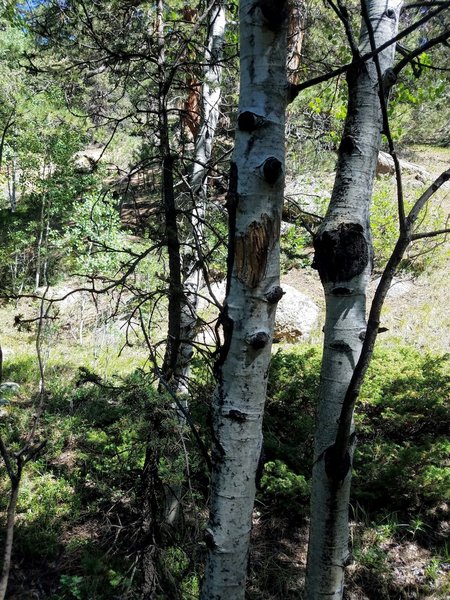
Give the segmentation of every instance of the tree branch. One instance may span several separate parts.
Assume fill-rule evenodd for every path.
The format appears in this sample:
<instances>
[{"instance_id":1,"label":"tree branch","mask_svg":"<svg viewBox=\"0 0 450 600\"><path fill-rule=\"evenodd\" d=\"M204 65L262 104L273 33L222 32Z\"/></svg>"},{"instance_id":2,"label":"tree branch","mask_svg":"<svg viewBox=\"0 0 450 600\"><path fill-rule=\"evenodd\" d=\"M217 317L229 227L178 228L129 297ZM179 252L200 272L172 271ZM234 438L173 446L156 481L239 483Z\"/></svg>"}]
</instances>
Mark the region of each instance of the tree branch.
<instances>
[{"instance_id":1,"label":"tree branch","mask_svg":"<svg viewBox=\"0 0 450 600\"><path fill-rule=\"evenodd\" d=\"M450 6L450 1L440 3L437 8L406 28L392 39L383 44L374 51L367 53L360 57L356 64L361 64L372 58L393 44L408 36L411 33ZM355 66L355 62L350 62L330 72L313 78L305 82L296 85L292 85L290 90L293 97L302 91L345 73L351 68Z\"/></svg>"},{"instance_id":2,"label":"tree branch","mask_svg":"<svg viewBox=\"0 0 450 600\"><path fill-rule=\"evenodd\" d=\"M401 71L401 70L413 61L416 57L421 55L422 53L436 45L445 41L450 37L450 30L446 30L441 34L429 40L425 43L419 47L405 55L403 59L394 67L393 71L397 76Z\"/></svg>"},{"instance_id":3,"label":"tree branch","mask_svg":"<svg viewBox=\"0 0 450 600\"><path fill-rule=\"evenodd\" d=\"M370 311L362 349L342 405L334 448L335 456L337 461L343 461L348 451L353 411L357 399L369 365L371 360L380 325L380 318L385 299L404 254L413 237L412 228L425 204L431 197L450 177L450 168L439 176L417 201L409 213L406 222L406 229L400 232L397 242L375 292ZM448 229L442 232L447 233Z\"/></svg>"},{"instance_id":4,"label":"tree branch","mask_svg":"<svg viewBox=\"0 0 450 600\"><path fill-rule=\"evenodd\" d=\"M440 235L444 235L448 233L450 233L450 228L445 228L447 229L436 230L436 231L420 233L416 233L411 236L411 240L414 241L426 238L435 237Z\"/></svg>"}]
</instances>

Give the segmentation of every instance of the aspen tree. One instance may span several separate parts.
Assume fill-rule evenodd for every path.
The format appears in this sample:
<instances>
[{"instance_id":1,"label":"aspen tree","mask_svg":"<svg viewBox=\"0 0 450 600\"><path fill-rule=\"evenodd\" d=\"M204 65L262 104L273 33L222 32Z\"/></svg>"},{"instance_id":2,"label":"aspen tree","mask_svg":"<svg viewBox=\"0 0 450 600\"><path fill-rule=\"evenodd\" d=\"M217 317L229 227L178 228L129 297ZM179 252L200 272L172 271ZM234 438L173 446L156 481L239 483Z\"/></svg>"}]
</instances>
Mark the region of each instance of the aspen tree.
<instances>
[{"instance_id":1,"label":"aspen tree","mask_svg":"<svg viewBox=\"0 0 450 600\"><path fill-rule=\"evenodd\" d=\"M311 499L311 521L305 598L309 600L327 599L339 600L343 597L344 569L349 560L348 537L348 516L354 434L349 430L344 447L336 441L342 404L360 354L366 329L366 291L372 268L372 246L369 221L371 198L383 125L378 72L379 67L387 92L394 58L395 44L391 44L374 58L364 62L357 59L372 50L373 42L377 48L396 36L402 0L363 0L364 6L359 46L353 45L353 63L347 75L349 101L343 136L340 146L335 183L327 213L315 238L315 266L319 272L326 298L326 321L324 331L324 349L317 419Z\"/></svg>"},{"instance_id":2,"label":"aspen tree","mask_svg":"<svg viewBox=\"0 0 450 600\"><path fill-rule=\"evenodd\" d=\"M279 241L284 183L284 127L288 88L286 78L287 31L287 11L284 3L274 0L242 0L240 7L240 95L234 153L231 168L228 198L229 224L229 250L227 292L220 318L224 339L216 363L217 384L212 403L212 458L213 466L209 523L205 536L208 553L202 596L203 600L240 600L244 598L255 487L255 478L262 445L261 431L276 305L283 293L279 285Z\"/></svg>"}]
</instances>

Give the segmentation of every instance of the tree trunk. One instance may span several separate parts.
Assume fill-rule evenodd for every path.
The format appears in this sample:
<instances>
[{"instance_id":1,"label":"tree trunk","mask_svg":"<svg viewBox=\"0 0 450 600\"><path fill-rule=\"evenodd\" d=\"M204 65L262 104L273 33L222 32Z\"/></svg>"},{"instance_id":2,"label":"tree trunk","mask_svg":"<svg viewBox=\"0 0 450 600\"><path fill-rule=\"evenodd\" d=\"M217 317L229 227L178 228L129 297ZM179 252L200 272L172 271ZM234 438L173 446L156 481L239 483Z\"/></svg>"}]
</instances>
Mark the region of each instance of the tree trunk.
<instances>
[{"instance_id":1,"label":"tree trunk","mask_svg":"<svg viewBox=\"0 0 450 600\"><path fill-rule=\"evenodd\" d=\"M165 353L160 376L167 382L171 379L176 363L180 343L181 305L182 291L179 237L174 187L174 157L171 152L167 100L170 83L166 58L164 30L164 0L158 0L156 11L156 22L158 53L158 134L162 176L161 187L161 198L164 212L165 226L165 241L167 249L170 276L168 284L168 329ZM164 517L161 505L163 494L158 475L158 453L151 433L146 443L146 454L142 476L142 490L143 518L141 535L143 543L142 556L143 583L142 590L144 600L151 600L158 589L158 571L160 567L159 555L161 549L159 545L161 521ZM146 415L152 424L152 434L155 425L152 415ZM160 385L161 392L164 387Z\"/></svg>"},{"instance_id":2,"label":"tree trunk","mask_svg":"<svg viewBox=\"0 0 450 600\"><path fill-rule=\"evenodd\" d=\"M311 500L311 521L305 598L312 600L323 598L338 600L343 597L344 569L349 560L348 539L348 512L354 435L350 434L348 451L342 460L333 453L341 407L360 352L366 329L366 290L372 267L372 247L369 220L370 204L383 123L376 66L373 59L362 65L356 58L348 74L349 99L346 123L340 148L335 184L327 214L315 238L315 266L319 271L326 299L326 320L319 403L317 415L315 448ZM401 0L367 0L367 11L377 47L396 35L401 4ZM378 55L383 76L392 68L395 47L392 45ZM359 50L362 55L371 50L368 29L363 20Z\"/></svg>"},{"instance_id":3,"label":"tree trunk","mask_svg":"<svg viewBox=\"0 0 450 600\"><path fill-rule=\"evenodd\" d=\"M18 499L20 478L15 478L11 480L11 486L10 497L7 510L6 535L3 557L3 562L0 583L0 600L4 600L6 594L10 572L12 551L16 510Z\"/></svg>"},{"instance_id":4,"label":"tree trunk","mask_svg":"<svg viewBox=\"0 0 450 600\"><path fill-rule=\"evenodd\" d=\"M198 298L198 294L203 282L202 249L207 198L207 175L212 153L212 149L219 113L221 94L220 80L222 71L221 61L226 22L224 5L219 0L211 12L207 44L205 50L205 65L201 96L199 121L200 127L197 134L190 184L193 205L190 215L191 236L186 245L186 249L183 255L183 295L180 307L180 341L172 380L170 384L174 392L178 395L184 411L188 410L187 398L190 364L193 354L193 345L196 334ZM173 524L178 514L179 502L182 491L181 486L176 489L166 490L166 519L169 524ZM182 428L186 423L185 412L178 410L178 419Z\"/></svg>"},{"instance_id":5,"label":"tree trunk","mask_svg":"<svg viewBox=\"0 0 450 600\"><path fill-rule=\"evenodd\" d=\"M240 7L241 74L239 112L228 199L229 221L229 249L227 295L220 318L224 339L216 364L217 385L212 402L212 451L213 465L209 524L205 536L208 552L204 583L201 596L203 600L240 600L244 599L256 472L262 444L261 430L276 305L283 293L279 285L279 238L284 182L284 117L287 93L286 69L287 15L283 3L275 0L257 4L250 0L242 0Z\"/></svg>"},{"instance_id":6,"label":"tree trunk","mask_svg":"<svg viewBox=\"0 0 450 600\"><path fill-rule=\"evenodd\" d=\"M307 6L305 0L289 0L289 5L288 42L287 68L288 72L288 79L291 84L298 84L300 77L299 69L301 64L303 40L306 28Z\"/></svg>"},{"instance_id":7,"label":"tree trunk","mask_svg":"<svg viewBox=\"0 0 450 600\"><path fill-rule=\"evenodd\" d=\"M181 342L174 377L174 390L179 394L186 394L190 362L193 352L193 343L196 333L198 292L203 282L203 275L201 250L203 239L207 197L207 176L218 119L221 96L221 81L222 68L221 63L226 21L223 4L220 0L211 11L209 32L205 54L205 65L201 97L200 126L196 140L193 167L190 183L193 205L190 224L192 233L190 243L184 255L184 266L185 278L183 284L184 295L181 316Z\"/></svg>"}]
</instances>

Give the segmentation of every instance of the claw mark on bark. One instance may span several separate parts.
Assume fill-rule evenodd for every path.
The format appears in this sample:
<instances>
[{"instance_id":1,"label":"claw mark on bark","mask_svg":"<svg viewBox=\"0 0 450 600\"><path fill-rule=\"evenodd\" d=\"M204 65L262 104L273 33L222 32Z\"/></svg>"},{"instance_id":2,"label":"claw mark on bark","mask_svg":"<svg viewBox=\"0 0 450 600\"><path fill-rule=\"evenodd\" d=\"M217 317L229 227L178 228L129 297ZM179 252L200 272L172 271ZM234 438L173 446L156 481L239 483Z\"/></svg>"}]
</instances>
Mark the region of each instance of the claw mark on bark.
<instances>
[{"instance_id":1,"label":"claw mark on bark","mask_svg":"<svg viewBox=\"0 0 450 600\"><path fill-rule=\"evenodd\" d=\"M235 243L235 264L237 276L239 280L250 288L255 288L265 276L269 251L273 246L279 235L279 225L275 219L271 219L267 214L263 214L260 222L254 221L249 225L244 235L236 236Z\"/></svg>"}]
</instances>

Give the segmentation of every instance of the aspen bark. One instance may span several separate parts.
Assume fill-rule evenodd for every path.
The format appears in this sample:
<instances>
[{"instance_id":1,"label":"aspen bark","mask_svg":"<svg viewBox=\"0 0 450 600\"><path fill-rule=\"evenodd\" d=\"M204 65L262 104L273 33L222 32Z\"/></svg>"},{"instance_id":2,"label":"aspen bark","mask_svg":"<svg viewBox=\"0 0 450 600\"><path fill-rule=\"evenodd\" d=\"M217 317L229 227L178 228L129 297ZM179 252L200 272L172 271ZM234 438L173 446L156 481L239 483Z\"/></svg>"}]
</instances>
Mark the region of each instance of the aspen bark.
<instances>
[{"instance_id":1,"label":"aspen bark","mask_svg":"<svg viewBox=\"0 0 450 600\"><path fill-rule=\"evenodd\" d=\"M287 15L284 3L273 0L261 3L250 0L242 0L240 7L240 96L237 127L228 198L229 222L229 249L227 295L220 317L224 340L216 362L217 384L212 403L212 448L213 466L209 523L205 535L208 551L202 600L244 600L256 473L262 442L261 430L276 305L283 293L279 285L279 237L284 185L284 116L287 97L286 67Z\"/></svg>"},{"instance_id":2,"label":"aspen bark","mask_svg":"<svg viewBox=\"0 0 450 600\"><path fill-rule=\"evenodd\" d=\"M348 111L340 149L335 184L327 214L315 238L315 266L319 271L326 299L326 320L319 404L317 413L315 446L311 501L311 519L305 599L314 600L322 598L339 600L343 597L344 569L349 560L348 539L348 513L354 435L350 434L348 451L343 459L338 459L333 452L342 404L360 354L366 328L366 290L372 267L372 248L369 219L371 198L383 123L376 65L373 59L363 63L355 59L347 77L349 92ZM397 34L401 0L366 0L366 8L377 48ZM391 45L377 56L383 76L388 76L393 63L395 46ZM360 38L359 53L363 55L371 50L368 29L363 19Z\"/></svg>"},{"instance_id":3,"label":"aspen bark","mask_svg":"<svg viewBox=\"0 0 450 600\"><path fill-rule=\"evenodd\" d=\"M219 0L211 11L207 44L205 50L205 66L201 93L199 125L195 146L193 166L190 181L193 206L190 215L191 238L183 257L183 269L184 275L180 308L180 342L176 358L173 376L170 386L178 396L184 410L188 411L187 397L190 365L194 350L193 345L196 334L198 299L198 294L203 282L203 274L201 250L204 236L204 226L206 215L207 191L207 178L218 119L221 97L222 51L224 40L226 22L225 11L222 0ZM166 519L169 524L173 524L178 515L179 501L181 494L181 487L166 491ZM186 424L185 412L178 410L178 419L181 426Z\"/></svg>"},{"instance_id":4,"label":"aspen bark","mask_svg":"<svg viewBox=\"0 0 450 600\"><path fill-rule=\"evenodd\" d=\"M193 199L193 208L191 212L191 248L185 254L184 259L183 304L181 308L180 346L174 376L174 390L180 395L188 392L187 385L189 365L193 352L193 341L196 335L198 292L203 282L201 248L204 236L204 225L206 213L207 191L207 178L218 119L221 99L222 51L226 26L225 9L221 0L216 3L211 12L208 38L205 50L205 65L200 103L200 125L196 139L193 166L190 182L191 192Z\"/></svg>"}]
</instances>

